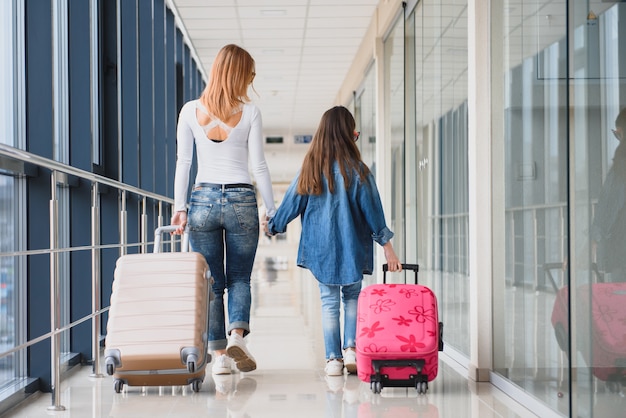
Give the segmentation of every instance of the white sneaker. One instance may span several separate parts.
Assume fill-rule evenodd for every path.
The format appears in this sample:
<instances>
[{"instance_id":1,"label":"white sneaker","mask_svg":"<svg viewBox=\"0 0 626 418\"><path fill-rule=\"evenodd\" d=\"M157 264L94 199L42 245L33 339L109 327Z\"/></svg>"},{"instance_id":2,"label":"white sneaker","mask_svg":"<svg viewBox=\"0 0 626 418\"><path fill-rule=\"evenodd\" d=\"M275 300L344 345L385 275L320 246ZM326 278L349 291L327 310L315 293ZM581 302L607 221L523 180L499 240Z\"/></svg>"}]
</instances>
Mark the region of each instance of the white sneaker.
<instances>
[{"instance_id":1,"label":"white sneaker","mask_svg":"<svg viewBox=\"0 0 626 418\"><path fill-rule=\"evenodd\" d=\"M344 365L342 361L337 359L332 359L327 362L327 363L325 367L325 372L327 376L342 376L343 374L343 369Z\"/></svg>"},{"instance_id":2,"label":"white sneaker","mask_svg":"<svg viewBox=\"0 0 626 418\"><path fill-rule=\"evenodd\" d=\"M356 358L356 354L355 349L351 348L347 348L344 352L343 361L345 366L348 373L352 374L356 373L357 369Z\"/></svg>"},{"instance_id":3,"label":"white sneaker","mask_svg":"<svg viewBox=\"0 0 626 418\"><path fill-rule=\"evenodd\" d=\"M227 354L235 361L237 369L242 372L248 372L256 369L256 361L247 349L243 337L233 331L229 337L229 341L226 350Z\"/></svg>"},{"instance_id":4,"label":"white sneaker","mask_svg":"<svg viewBox=\"0 0 626 418\"><path fill-rule=\"evenodd\" d=\"M226 355L221 355L216 357L214 363L212 367L212 374L217 375L231 374L232 370L233 362L231 358Z\"/></svg>"}]
</instances>

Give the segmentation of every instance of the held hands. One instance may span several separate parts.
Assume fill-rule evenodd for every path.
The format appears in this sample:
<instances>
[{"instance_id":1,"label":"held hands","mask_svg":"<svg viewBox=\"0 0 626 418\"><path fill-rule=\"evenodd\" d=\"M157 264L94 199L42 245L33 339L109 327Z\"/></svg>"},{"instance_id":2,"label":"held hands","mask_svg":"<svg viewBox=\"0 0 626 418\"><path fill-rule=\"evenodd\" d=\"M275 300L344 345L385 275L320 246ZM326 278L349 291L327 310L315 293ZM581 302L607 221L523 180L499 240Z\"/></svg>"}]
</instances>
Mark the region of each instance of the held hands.
<instances>
[{"instance_id":1,"label":"held hands","mask_svg":"<svg viewBox=\"0 0 626 418\"><path fill-rule=\"evenodd\" d=\"M402 271L402 264L396 254L390 241L383 246L384 253L388 266L388 270L391 272L398 272Z\"/></svg>"},{"instance_id":2,"label":"held hands","mask_svg":"<svg viewBox=\"0 0 626 418\"><path fill-rule=\"evenodd\" d=\"M265 219L261 222L261 226L265 235L268 237L270 237L274 235L270 233L268 225L268 220L269 222L270 218L271 217L265 216Z\"/></svg>"},{"instance_id":3,"label":"held hands","mask_svg":"<svg viewBox=\"0 0 626 418\"><path fill-rule=\"evenodd\" d=\"M178 235L182 235L184 231L187 224L187 212L185 211L179 211L175 212L171 219L171 225L178 225L178 228L172 233Z\"/></svg>"}]
</instances>

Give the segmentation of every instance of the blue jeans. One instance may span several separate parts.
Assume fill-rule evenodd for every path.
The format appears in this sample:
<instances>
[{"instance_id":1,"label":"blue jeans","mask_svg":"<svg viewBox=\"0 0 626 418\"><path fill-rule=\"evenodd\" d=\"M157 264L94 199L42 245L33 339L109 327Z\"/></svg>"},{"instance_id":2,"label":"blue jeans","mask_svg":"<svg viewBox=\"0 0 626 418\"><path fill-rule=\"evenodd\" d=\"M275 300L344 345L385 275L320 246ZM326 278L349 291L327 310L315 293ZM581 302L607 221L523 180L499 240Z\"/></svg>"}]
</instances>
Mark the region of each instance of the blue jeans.
<instances>
[{"instance_id":1,"label":"blue jeans","mask_svg":"<svg viewBox=\"0 0 626 418\"><path fill-rule=\"evenodd\" d=\"M343 358L343 349L351 347L355 347L356 331L357 304L362 282L361 281L348 285L329 285L318 283L320 290L322 310L322 323L325 347L325 355L327 360ZM342 347L341 340L340 315L340 294L343 294L344 320L344 338Z\"/></svg>"},{"instance_id":2,"label":"blue jeans","mask_svg":"<svg viewBox=\"0 0 626 418\"><path fill-rule=\"evenodd\" d=\"M250 279L259 240L259 217L255 191L252 186L222 189L200 185L194 185L191 195L188 219L190 245L191 249L204 255L210 268L214 281L212 288L215 297L210 304L208 341L210 350L218 350L225 349L227 344L227 334L234 329L243 329L246 336L249 332L251 298ZM226 327L224 297L226 289L228 300L228 331Z\"/></svg>"}]
</instances>

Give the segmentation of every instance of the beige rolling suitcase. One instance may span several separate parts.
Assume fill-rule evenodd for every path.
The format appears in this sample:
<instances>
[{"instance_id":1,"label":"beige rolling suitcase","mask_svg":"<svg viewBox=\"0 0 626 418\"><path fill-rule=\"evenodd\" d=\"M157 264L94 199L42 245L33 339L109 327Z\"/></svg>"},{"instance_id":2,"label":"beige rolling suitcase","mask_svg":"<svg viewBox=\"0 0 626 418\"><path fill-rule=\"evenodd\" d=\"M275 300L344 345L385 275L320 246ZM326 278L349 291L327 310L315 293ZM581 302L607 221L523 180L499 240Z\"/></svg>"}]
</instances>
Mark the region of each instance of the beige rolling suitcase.
<instances>
[{"instance_id":1,"label":"beige rolling suitcase","mask_svg":"<svg viewBox=\"0 0 626 418\"><path fill-rule=\"evenodd\" d=\"M181 252L161 252L161 234L173 231L175 226L159 227L155 232L154 253L122 255L117 261L114 276L106 338L105 361L107 373L114 376L114 389L118 394L125 384L131 386L166 386L191 385L194 392L198 392L204 379L206 366L210 359L207 350L210 280L209 268L203 256L198 253L185 251L188 244L186 234L181 245Z\"/></svg>"}]
</instances>

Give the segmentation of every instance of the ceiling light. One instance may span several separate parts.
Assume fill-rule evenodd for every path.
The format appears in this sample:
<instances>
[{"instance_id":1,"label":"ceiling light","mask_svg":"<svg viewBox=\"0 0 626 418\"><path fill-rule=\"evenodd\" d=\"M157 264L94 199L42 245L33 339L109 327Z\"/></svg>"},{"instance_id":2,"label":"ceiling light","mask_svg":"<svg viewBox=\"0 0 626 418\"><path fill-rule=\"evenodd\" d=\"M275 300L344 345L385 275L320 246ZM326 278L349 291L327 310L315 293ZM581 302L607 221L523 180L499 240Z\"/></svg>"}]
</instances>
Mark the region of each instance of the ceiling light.
<instances>
[{"instance_id":1,"label":"ceiling light","mask_svg":"<svg viewBox=\"0 0 626 418\"><path fill-rule=\"evenodd\" d=\"M277 17L284 16L287 14L285 9L262 9L260 13L264 16L271 17Z\"/></svg>"},{"instance_id":2,"label":"ceiling light","mask_svg":"<svg viewBox=\"0 0 626 418\"><path fill-rule=\"evenodd\" d=\"M263 55L282 55L284 52L284 50L282 49L263 49L262 52Z\"/></svg>"}]
</instances>

